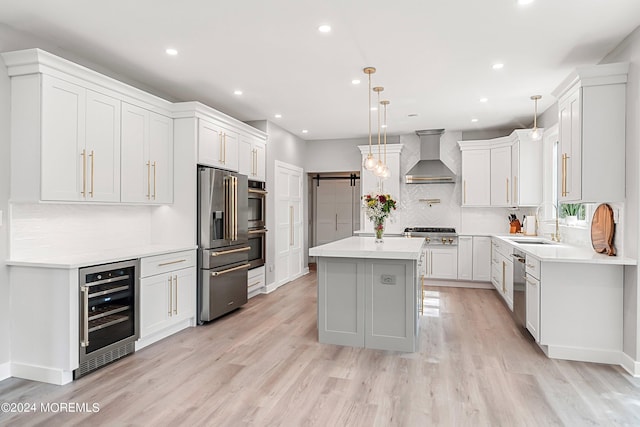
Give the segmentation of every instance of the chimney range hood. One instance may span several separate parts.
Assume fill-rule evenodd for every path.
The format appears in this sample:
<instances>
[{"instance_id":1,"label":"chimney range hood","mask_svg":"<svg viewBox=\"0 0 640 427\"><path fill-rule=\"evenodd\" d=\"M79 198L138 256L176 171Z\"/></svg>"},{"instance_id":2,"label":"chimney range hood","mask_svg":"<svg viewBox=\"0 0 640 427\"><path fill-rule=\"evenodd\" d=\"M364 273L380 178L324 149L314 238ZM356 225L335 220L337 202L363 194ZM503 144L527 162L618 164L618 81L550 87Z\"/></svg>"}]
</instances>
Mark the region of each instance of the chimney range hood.
<instances>
[{"instance_id":1,"label":"chimney range hood","mask_svg":"<svg viewBox=\"0 0 640 427\"><path fill-rule=\"evenodd\" d=\"M440 136L444 133L444 129L432 129L430 130L419 130L415 132L420 138L420 160L409 170L405 176L405 183L410 184L429 184L452 183L456 183L456 176L440 159Z\"/></svg>"}]
</instances>

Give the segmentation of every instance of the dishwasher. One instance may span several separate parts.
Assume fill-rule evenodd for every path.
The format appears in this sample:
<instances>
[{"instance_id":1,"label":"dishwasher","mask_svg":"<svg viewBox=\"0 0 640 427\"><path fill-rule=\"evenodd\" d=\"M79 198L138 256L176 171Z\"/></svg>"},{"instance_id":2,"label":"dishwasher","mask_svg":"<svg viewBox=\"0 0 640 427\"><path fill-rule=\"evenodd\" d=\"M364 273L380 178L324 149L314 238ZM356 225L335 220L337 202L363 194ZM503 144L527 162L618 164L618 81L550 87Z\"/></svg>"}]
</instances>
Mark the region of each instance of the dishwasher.
<instances>
[{"instance_id":1,"label":"dishwasher","mask_svg":"<svg viewBox=\"0 0 640 427\"><path fill-rule=\"evenodd\" d=\"M525 272L526 258L524 253L514 248L512 256L514 258L513 277L513 315L517 325L526 330L526 289Z\"/></svg>"}]
</instances>

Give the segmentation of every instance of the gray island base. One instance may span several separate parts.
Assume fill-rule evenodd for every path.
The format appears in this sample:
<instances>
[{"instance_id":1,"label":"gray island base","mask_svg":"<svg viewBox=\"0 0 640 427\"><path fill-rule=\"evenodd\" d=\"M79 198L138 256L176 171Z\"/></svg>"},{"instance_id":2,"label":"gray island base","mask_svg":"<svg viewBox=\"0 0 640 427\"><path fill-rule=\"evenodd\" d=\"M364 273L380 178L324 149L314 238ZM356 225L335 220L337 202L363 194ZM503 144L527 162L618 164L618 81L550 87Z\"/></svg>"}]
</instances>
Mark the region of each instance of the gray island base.
<instances>
[{"instance_id":1,"label":"gray island base","mask_svg":"<svg viewBox=\"0 0 640 427\"><path fill-rule=\"evenodd\" d=\"M317 257L318 293L318 338L321 343L376 349L413 352L418 350L419 320L419 308L422 297L418 271L424 238L386 237L383 243L376 244L373 237L351 237L310 249L309 255Z\"/></svg>"}]
</instances>

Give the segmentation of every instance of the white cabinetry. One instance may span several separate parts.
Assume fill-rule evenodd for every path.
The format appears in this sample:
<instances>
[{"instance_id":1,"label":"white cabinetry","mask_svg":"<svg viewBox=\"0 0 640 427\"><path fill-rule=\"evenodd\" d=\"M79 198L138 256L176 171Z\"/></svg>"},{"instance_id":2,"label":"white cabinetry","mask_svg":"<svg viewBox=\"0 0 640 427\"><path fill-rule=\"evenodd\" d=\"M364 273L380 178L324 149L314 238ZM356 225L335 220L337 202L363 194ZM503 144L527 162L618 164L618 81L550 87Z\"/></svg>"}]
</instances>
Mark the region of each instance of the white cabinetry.
<instances>
[{"instance_id":1,"label":"white cabinetry","mask_svg":"<svg viewBox=\"0 0 640 427\"><path fill-rule=\"evenodd\" d=\"M539 206L542 202L542 187L543 177L542 173L543 169L542 156L543 145L541 141L535 141L530 138L530 130L517 130L513 132L514 141L511 150L512 157L511 162L511 168L512 180L511 184L512 192L510 206Z\"/></svg>"},{"instance_id":2,"label":"white cabinetry","mask_svg":"<svg viewBox=\"0 0 640 427\"><path fill-rule=\"evenodd\" d=\"M487 236L458 236L458 257L457 261L458 269L458 279L470 281L491 281L491 238Z\"/></svg>"},{"instance_id":3,"label":"white cabinetry","mask_svg":"<svg viewBox=\"0 0 640 427\"><path fill-rule=\"evenodd\" d=\"M473 279L473 236L458 236L458 256L457 260L458 270L457 276L458 280L465 280L469 281Z\"/></svg>"},{"instance_id":4,"label":"white cabinetry","mask_svg":"<svg viewBox=\"0 0 640 427\"><path fill-rule=\"evenodd\" d=\"M195 250L141 258L140 303L140 340L135 344L138 349L157 341L187 327L195 325L196 305L196 291Z\"/></svg>"},{"instance_id":5,"label":"white cabinetry","mask_svg":"<svg viewBox=\"0 0 640 427\"><path fill-rule=\"evenodd\" d=\"M496 148L491 149L491 206L508 206L512 205L511 192L511 146Z\"/></svg>"},{"instance_id":6,"label":"white cabinetry","mask_svg":"<svg viewBox=\"0 0 640 427\"><path fill-rule=\"evenodd\" d=\"M462 206L498 206L502 207L521 206L538 206L542 200L542 143L538 141L532 141L529 135L530 130L515 130L508 136L488 140L466 141L458 141L462 154Z\"/></svg>"},{"instance_id":7,"label":"white cabinetry","mask_svg":"<svg viewBox=\"0 0 640 427\"><path fill-rule=\"evenodd\" d=\"M247 175L250 180L266 181L266 145L264 141L244 134L240 134L239 139L239 148L238 152L239 156L238 162L240 174Z\"/></svg>"},{"instance_id":8,"label":"white cabinetry","mask_svg":"<svg viewBox=\"0 0 640 427\"><path fill-rule=\"evenodd\" d=\"M444 247L446 246L431 247L425 246L424 250L426 263L426 278L436 279L455 280L457 279L457 247Z\"/></svg>"},{"instance_id":9,"label":"white cabinetry","mask_svg":"<svg viewBox=\"0 0 640 427\"><path fill-rule=\"evenodd\" d=\"M76 84L45 74L41 76L21 76L12 78L12 139L15 143L12 164L16 170L14 188L20 187L20 191L16 191L16 200L27 193L35 194L32 199L50 201L81 201L116 202L120 200L120 101ZM40 156L39 171L40 182L34 182L34 188L24 188L30 181L20 181L18 169L25 169L33 173L32 164L38 157L38 151ZM20 166L23 155L28 162Z\"/></svg>"},{"instance_id":10,"label":"white cabinetry","mask_svg":"<svg viewBox=\"0 0 640 427\"><path fill-rule=\"evenodd\" d=\"M581 67L573 73L552 93L559 100L559 137L560 149L558 155L558 195L560 202L582 202L625 201L625 145L626 107L626 85L629 63L618 63Z\"/></svg>"},{"instance_id":11,"label":"white cabinetry","mask_svg":"<svg viewBox=\"0 0 640 427\"><path fill-rule=\"evenodd\" d=\"M487 236L473 236L473 281L485 281L487 282L491 280L491 238Z\"/></svg>"},{"instance_id":12,"label":"white cabinetry","mask_svg":"<svg viewBox=\"0 0 640 427\"><path fill-rule=\"evenodd\" d=\"M198 148L198 163L209 166L216 167L233 171L238 171L239 163L238 151L239 147L239 137L237 132L212 121L201 119L199 121Z\"/></svg>"},{"instance_id":13,"label":"white cabinetry","mask_svg":"<svg viewBox=\"0 0 640 427\"><path fill-rule=\"evenodd\" d=\"M145 184L130 181L132 173L129 167L130 141L122 139L128 137L128 121L123 121L122 108L130 103L135 103L157 111L170 111L170 103L38 49L2 53L11 81L11 164L11 199L17 201L131 202L121 190ZM173 176L171 119L164 117L160 130L152 124L148 129L154 142L158 140L154 132L158 132L167 150L158 156L156 163L157 194L156 203L171 203Z\"/></svg>"},{"instance_id":14,"label":"white cabinetry","mask_svg":"<svg viewBox=\"0 0 640 427\"><path fill-rule=\"evenodd\" d=\"M122 201L137 203L172 203L173 199L173 121L169 118L143 108L123 102L122 121Z\"/></svg>"},{"instance_id":15,"label":"white cabinetry","mask_svg":"<svg viewBox=\"0 0 640 427\"><path fill-rule=\"evenodd\" d=\"M513 310L513 261L511 257L512 248L509 245L493 238L492 243L492 262L491 281L498 292L506 302L509 309Z\"/></svg>"},{"instance_id":16,"label":"white cabinetry","mask_svg":"<svg viewBox=\"0 0 640 427\"><path fill-rule=\"evenodd\" d=\"M248 298L251 298L256 295L262 292L266 285L265 267L261 266L248 271L248 278L247 282L248 290Z\"/></svg>"},{"instance_id":17,"label":"white cabinetry","mask_svg":"<svg viewBox=\"0 0 640 427\"><path fill-rule=\"evenodd\" d=\"M463 186L462 203L463 206L489 206L491 203L491 151L488 149L479 149L475 150L462 150L462 182Z\"/></svg>"},{"instance_id":18,"label":"white cabinetry","mask_svg":"<svg viewBox=\"0 0 640 427\"><path fill-rule=\"evenodd\" d=\"M537 260L527 256L526 265L526 275L525 273L526 288L525 292L526 296L526 327L532 335L537 343L539 342L540 336L540 269L541 262Z\"/></svg>"}]
</instances>

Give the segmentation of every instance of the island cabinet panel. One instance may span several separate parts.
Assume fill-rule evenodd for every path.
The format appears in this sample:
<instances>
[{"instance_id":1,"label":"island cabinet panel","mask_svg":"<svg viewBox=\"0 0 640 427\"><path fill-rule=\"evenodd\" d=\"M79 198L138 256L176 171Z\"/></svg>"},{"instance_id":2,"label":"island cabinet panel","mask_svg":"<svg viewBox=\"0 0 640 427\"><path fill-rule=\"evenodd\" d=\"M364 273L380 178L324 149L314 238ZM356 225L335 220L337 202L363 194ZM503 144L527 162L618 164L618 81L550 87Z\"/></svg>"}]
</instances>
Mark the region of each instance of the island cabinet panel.
<instances>
[{"instance_id":1,"label":"island cabinet panel","mask_svg":"<svg viewBox=\"0 0 640 427\"><path fill-rule=\"evenodd\" d=\"M364 298L365 290L365 262L359 259L327 258L319 258L318 267L318 326L320 342L357 347L365 347L365 330L364 326L365 318Z\"/></svg>"},{"instance_id":2,"label":"island cabinet panel","mask_svg":"<svg viewBox=\"0 0 640 427\"><path fill-rule=\"evenodd\" d=\"M341 258L318 257L318 319L319 341L325 343L377 349L413 352L417 349L418 324L417 319L417 262L412 260Z\"/></svg>"},{"instance_id":3,"label":"island cabinet panel","mask_svg":"<svg viewBox=\"0 0 640 427\"><path fill-rule=\"evenodd\" d=\"M376 262L366 261L365 288L366 299L365 310L366 314L365 325L365 347L386 350L415 351L417 339L413 326L415 322L414 316L416 311L413 303L415 295L414 286L416 279L415 273L416 269L414 262L390 260L376 260Z\"/></svg>"}]
</instances>

